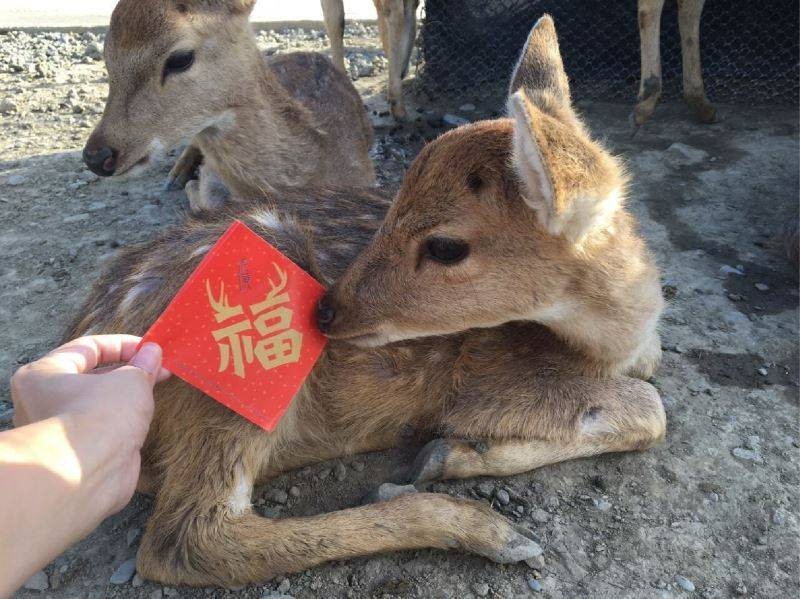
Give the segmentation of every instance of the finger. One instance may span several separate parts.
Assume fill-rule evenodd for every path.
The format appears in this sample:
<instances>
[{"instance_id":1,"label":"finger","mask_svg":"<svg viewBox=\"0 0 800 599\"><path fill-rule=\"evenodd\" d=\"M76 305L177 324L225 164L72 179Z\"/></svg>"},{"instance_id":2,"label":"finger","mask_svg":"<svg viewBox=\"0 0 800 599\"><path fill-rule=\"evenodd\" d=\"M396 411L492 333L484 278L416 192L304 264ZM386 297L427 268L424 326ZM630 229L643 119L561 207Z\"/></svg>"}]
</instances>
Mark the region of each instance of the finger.
<instances>
[{"instance_id":1,"label":"finger","mask_svg":"<svg viewBox=\"0 0 800 599\"><path fill-rule=\"evenodd\" d=\"M152 384L156 383L160 375L162 358L162 350L158 344L150 342L144 344L129 361L129 365L139 368L147 373Z\"/></svg>"},{"instance_id":2,"label":"finger","mask_svg":"<svg viewBox=\"0 0 800 599\"><path fill-rule=\"evenodd\" d=\"M132 358L141 339L134 335L99 335L82 337L69 342L57 348L32 365L38 370L48 370L52 372L75 373L79 374L88 372L100 365L118 362L127 362Z\"/></svg>"}]
</instances>

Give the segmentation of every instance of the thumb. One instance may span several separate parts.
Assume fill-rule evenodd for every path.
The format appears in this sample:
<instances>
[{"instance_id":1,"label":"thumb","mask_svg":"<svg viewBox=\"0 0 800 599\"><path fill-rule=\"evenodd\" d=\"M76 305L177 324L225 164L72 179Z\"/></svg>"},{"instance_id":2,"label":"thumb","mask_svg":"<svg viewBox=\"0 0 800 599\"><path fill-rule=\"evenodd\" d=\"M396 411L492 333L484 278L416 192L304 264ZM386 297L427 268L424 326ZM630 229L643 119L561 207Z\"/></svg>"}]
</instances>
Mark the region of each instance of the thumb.
<instances>
[{"instance_id":1,"label":"thumb","mask_svg":"<svg viewBox=\"0 0 800 599\"><path fill-rule=\"evenodd\" d=\"M129 360L129 365L140 369L146 372L152 385L169 375L161 368L162 358L162 348L156 343L149 342L142 345L134 356Z\"/></svg>"}]
</instances>

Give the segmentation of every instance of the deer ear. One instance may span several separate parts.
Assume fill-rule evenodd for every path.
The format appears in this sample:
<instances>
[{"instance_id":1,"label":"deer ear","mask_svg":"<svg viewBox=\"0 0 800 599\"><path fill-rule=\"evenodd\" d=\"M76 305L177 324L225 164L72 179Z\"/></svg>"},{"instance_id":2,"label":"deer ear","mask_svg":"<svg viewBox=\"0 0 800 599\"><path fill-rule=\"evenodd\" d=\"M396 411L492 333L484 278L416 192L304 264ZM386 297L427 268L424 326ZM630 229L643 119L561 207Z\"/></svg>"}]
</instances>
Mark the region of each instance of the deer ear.
<instances>
[{"instance_id":1,"label":"deer ear","mask_svg":"<svg viewBox=\"0 0 800 599\"><path fill-rule=\"evenodd\" d=\"M624 179L615 160L587 137L562 120L540 109L529 97L525 89L520 89L509 99L509 112L514 121L513 163L523 186L523 197L526 203L536 211L538 219L550 234L564 237L578 244L586 235L594 230L605 228L620 205Z\"/></svg>"},{"instance_id":2,"label":"deer ear","mask_svg":"<svg viewBox=\"0 0 800 599\"><path fill-rule=\"evenodd\" d=\"M560 52L554 21L550 15L544 14L537 22L530 31L527 41L513 72L509 92L510 97L520 89L524 89L532 101L538 103L540 96L550 96L546 100L552 101L562 108L568 108L570 104L570 91Z\"/></svg>"}]
</instances>

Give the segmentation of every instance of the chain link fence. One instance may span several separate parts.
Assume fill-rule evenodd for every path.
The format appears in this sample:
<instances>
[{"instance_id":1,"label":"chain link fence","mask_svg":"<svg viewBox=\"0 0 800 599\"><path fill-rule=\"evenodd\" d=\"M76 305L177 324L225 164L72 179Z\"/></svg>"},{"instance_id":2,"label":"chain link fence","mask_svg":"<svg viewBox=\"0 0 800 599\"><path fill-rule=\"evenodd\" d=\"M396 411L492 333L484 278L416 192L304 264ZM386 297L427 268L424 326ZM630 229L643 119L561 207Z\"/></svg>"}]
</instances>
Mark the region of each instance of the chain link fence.
<instances>
[{"instance_id":1,"label":"chain link fence","mask_svg":"<svg viewBox=\"0 0 800 599\"><path fill-rule=\"evenodd\" d=\"M575 99L631 101L637 95L640 72L640 58L636 0L427 0L419 38L420 45L418 79L421 90L434 94L446 94L482 88L504 89L532 24L544 13L550 13L555 19L563 57ZM701 22L700 44L706 90L711 102L798 103L799 0L707 0ZM677 0L666 0L661 21L661 44L664 99L681 96L681 53L678 27Z\"/></svg>"}]
</instances>

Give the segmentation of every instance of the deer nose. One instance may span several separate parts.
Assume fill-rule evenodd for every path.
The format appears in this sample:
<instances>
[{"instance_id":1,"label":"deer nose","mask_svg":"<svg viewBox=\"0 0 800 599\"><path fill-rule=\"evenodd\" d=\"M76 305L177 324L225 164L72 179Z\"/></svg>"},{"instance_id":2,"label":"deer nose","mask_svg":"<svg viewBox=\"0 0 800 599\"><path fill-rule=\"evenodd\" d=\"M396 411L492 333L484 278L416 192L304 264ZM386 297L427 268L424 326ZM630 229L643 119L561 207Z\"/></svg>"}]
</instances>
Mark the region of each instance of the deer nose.
<instances>
[{"instance_id":1,"label":"deer nose","mask_svg":"<svg viewBox=\"0 0 800 599\"><path fill-rule=\"evenodd\" d=\"M329 333L332 324L336 314L328 295L327 294L318 301L316 313L318 328L325 334Z\"/></svg>"},{"instance_id":2,"label":"deer nose","mask_svg":"<svg viewBox=\"0 0 800 599\"><path fill-rule=\"evenodd\" d=\"M116 169L116 162L117 152L113 149L107 146L102 147L96 150L92 149L87 145L84 149L82 155L85 163L91 171L100 176L107 177L113 175Z\"/></svg>"}]
</instances>

